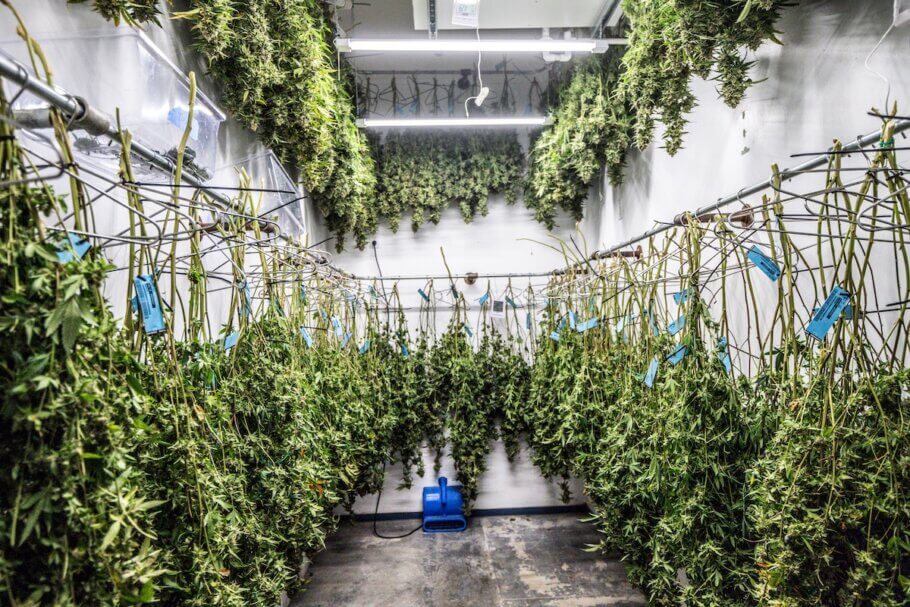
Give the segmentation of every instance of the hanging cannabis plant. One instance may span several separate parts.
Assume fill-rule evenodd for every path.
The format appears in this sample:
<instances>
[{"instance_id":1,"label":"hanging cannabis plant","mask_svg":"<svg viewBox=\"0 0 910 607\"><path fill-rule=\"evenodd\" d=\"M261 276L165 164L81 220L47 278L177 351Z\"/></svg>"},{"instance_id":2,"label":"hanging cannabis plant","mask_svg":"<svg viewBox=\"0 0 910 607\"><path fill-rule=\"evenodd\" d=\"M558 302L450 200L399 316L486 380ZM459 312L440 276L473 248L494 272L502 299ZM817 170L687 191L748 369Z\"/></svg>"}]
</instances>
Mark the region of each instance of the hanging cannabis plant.
<instances>
[{"instance_id":1,"label":"hanging cannabis plant","mask_svg":"<svg viewBox=\"0 0 910 607\"><path fill-rule=\"evenodd\" d=\"M116 26L122 22L131 25L138 25L149 22L157 23L159 12L159 0L92 0L95 10L101 14L104 18L112 21ZM84 3L89 0L67 0L71 3Z\"/></svg>"},{"instance_id":2,"label":"hanging cannabis plant","mask_svg":"<svg viewBox=\"0 0 910 607\"><path fill-rule=\"evenodd\" d=\"M341 249L345 233L354 233L359 247L365 246L367 236L375 230L375 170L365 135L355 126L354 105L349 93L347 79L338 77L339 68L330 42L331 34L323 3L312 0L247 0L231 3L220 0L200 0L192 4L192 9L176 15L192 21L198 48L208 61L210 71L222 86L224 103L241 123L260 134L265 144L275 150L283 160L297 164L300 168L304 185L318 203L337 239L336 245Z\"/></svg>"},{"instance_id":3,"label":"hanging cannabis plant","mask_svg":"<svg viewBox=\"0 0 910 607\"><path fill-rule=\"evenodd\" d=\"M387 135L379 151L377 164L379 185L378 198L379 211L388 220L393 231L397 230L401 215L410 210L412 228L415 232L425 221L438 224L443 210L453 203L459 206L465 222L470 222L477 214L486 215L490 196L503 193L508 203L514 203L517 198L523 173L523 152L514 133L483 132L466 134L446 131L442 132L394 132Z\"/></svg>"},{"instance_id":4,"label":"hanging cannabis plant","mask_svg":"<svg viewBox=\"0 0 910 607\"><path fill-rule=\"evenodd\" d=\"M535 212L535 218L549 229L553 229L558 209L567 212L577 221L582 219L584 204L594 179L605 164L614 183L621 181L626 152L631 142L631 121L625 101L617 93L620 64L618 55L613 51L604 56L595 56L578 65L560 96L560 102L553 115L553 124L542 132L533 144L530 154L528 177L525 189L525 204Z\"/></svg>"},{"instance_id":5,"label":"hanging cannabis plant","mask_svg":"<svg viewBox=\"0 0 910 607\"><path fill-rule=\"evenodd\" d=\"M154 586L170 564L157 546L156 513L161 504L150 491L147 473L134 455L137 448L152 438L145 421L154 409L139 388L139 367L101 295L100 286L110 267L94 250L61 264L71 246L65 235L48 231L43 216L64 212L65 200L47 186L19 182L32 174L7 120L0 122L0 208L0 282L5 286L0 303L0 334L5 345L0 360L0 509L4 513L0 527L0 593L10 604L119 604L151 602ZM9 110L0 97L0 114ZM79 194L71 191L70 202Z\"/></svg>"}]
</instances>

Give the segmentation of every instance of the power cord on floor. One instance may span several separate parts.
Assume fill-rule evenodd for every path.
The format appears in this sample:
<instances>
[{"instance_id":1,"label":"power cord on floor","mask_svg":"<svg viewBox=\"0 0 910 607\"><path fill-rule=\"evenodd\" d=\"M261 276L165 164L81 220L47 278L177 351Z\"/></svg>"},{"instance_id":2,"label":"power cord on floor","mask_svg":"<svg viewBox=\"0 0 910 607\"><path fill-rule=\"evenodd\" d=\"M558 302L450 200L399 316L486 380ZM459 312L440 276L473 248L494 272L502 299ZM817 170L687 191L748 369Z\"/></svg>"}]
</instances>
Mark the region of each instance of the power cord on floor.
<instances>
[{"instance_id":1,"label":"power cord on floor","mask_svg":"<svg viewBox=\"0 0 910 607\"><path fill-rule=\"evenodd\" d=\"M410 531L402 535L394 536L388 536L380 534L377 529L377 521L378 513L382 492L382 485L380 485L377 495L377 497L372 525L373 534L377 537L383 539L402 539L410 536L422 529L422 524ZM385 478L386 463L383 461L382 472L382 478Z\"/></svg>"}]
</instances>

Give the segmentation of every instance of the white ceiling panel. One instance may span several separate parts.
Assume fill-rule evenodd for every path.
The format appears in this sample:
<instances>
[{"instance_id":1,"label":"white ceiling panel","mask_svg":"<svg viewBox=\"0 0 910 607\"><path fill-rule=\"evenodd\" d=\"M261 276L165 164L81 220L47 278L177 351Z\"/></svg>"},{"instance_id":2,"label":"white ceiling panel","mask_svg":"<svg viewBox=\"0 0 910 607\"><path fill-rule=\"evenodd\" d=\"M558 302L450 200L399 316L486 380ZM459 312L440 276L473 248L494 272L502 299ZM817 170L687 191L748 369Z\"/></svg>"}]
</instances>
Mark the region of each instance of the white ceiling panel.
<instances>
[{"instance_id":1,"label":"white ceiling panel","mask_svg":"<svg viewBox=\"0 0 910 607\"><path fill-rule=\"evenodd\" d=\"M602 0L480 0L480 28L487 29L541 28L545 27L558 28L592 27L606 2ZM454 29L467 29L460 26L452 26L451 21L454 0L436 0L438 26L439 30ZM428 30L428 15L427 0L412 0L414 16L414 26L416 30Z\"/></svg>"}]
</instances>

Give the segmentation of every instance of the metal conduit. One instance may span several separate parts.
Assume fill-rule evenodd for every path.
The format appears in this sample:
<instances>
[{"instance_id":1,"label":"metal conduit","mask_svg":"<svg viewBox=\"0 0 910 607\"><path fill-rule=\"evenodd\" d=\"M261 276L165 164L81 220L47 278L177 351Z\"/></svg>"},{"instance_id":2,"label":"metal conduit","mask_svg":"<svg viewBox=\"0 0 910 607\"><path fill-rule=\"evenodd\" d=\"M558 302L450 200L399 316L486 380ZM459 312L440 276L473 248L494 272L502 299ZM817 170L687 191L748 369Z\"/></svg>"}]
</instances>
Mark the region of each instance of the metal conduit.
<instances>
[{"instance_id":1,"label":"metal conduit","mask_svg":"<svg viewBox=\"0 0 910 607\"><path fill-rule=\"evenodd\" d=\"M36 96L64 113L74 126L81 128L95 135L104 135L115 141L120 141L120 134L108 116L90 107L84 99L56 89L32 75L28 68L0 50L0 77L4 78ZM173 175L176 167L172 161L141 142L132 140L131 151L159 169ZM182 175L182 181L206 194L225 210L238 211L232 204L230 199L221 193L209 188L201 181L185 170ZM279 229L278 237L289 243L293 241L288 235L281 233Z\"/></svg>"},{"instance_id":2,"label":"metal conduit","mask_svg":"<svg viewBox=\"0 0 910 607\"><path fill-rule=\"evenodd\" d=\"M696 210L692 214L697 217L712 213L728 205L742 200L742 198L762 191L771 187L773 182L769 179L741 190L735 194L720 199L716 202ZM675 221L671 220L647 231L640 235L613 246L605 250L594 252L589 259L596 260L605 258L641 241L676 227ZM779 175L782 181L791 178L802 172L822 167L830 161L827 153L809 160L795 167L782 170ZM866 146L878 142L881 137L881 131L876 131L841 147L841 153L852 152L858 152ZM910 120L900 120L895 123L894 134L898 134L910 129Z\"/></svg>"}]
</instances>

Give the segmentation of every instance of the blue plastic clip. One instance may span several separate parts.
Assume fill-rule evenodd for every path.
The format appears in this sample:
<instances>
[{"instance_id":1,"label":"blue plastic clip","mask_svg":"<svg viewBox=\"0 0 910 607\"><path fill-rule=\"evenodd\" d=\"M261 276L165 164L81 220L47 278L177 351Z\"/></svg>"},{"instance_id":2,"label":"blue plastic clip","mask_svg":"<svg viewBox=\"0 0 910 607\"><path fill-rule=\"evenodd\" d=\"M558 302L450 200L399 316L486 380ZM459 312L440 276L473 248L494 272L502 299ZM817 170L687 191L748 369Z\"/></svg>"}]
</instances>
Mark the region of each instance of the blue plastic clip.
<instances>
[{"instance_id":1,"label":"blue plastic clip","mask_svg":"<svg viewBox=\"0 0 910 607\"><path fill-rule=\"evenodd\" d=\"M749 251L747 255L748 259L773 282L778 280L781 275L781 268L769 256L764 253L758 245L754 245Z\"/></svg>"},{"instance_id":2,"label":"blue plastic clip","mask_svg":"<svg viewBox=\"0 0 910 607\"><path fill-rule=\"evenodd\" d=\"M59 246L56 252L57 258L60 263L64 264L77 259L82 259L87 252L91 249L91 244L86 237L75 235L68 232L66 241Z\"/></svg>"},{"instance_id":3,"label":"blue plastic clip","mask_svg":"<svg viewBox=\"0 0 910 607\"><path fill-rule=\"evenodd\" d=\"M370 284L369 291L371 295L374 299L378 298L378 294L375 288L371 285Z\"/></svg>"},{"instance_id":4,"label":"blue plastic clip","mask_svg":"<svg viewBox=\"0 0 910 607\"><path fill-rule=\"evenodd\" d=\"M680 305L686 302L691 294L693 289L689 288L679 292L673 294L673 298L676 304Z\"/></svg>"},{"instance_id":5,"label":"blue plastic clip","mask_svg":"<svg viewBox=\"0 0 910 607\"><path fill-rule=\"evenodd\" d=\"M306 327L300 327L300 333L309 348L313 346L313 340L311 335Z\"/></svg>"},{"instance_id":6,"label":"blue plastic clip","mask_svg":"<svg viewBox=\"0 0 910 607\"><path fill-rule=\"evenodd\" d=\"M720 350L718 356L726 371L730 373L732 369L732 364L727 340L724 336L718 339L718 347Z\"/></svg>"},{"instance_id":7,"label":"blue plastic clip","mask_svg":"<svg viewBox=\"0 0 910 607\"><path fill-rule=\"evenodd\" d=\"M687 346L681 345L676 348L676 350L666 359L674 366L680 363L687 354L688 350Z\"/></svg>"},{"instance_id":8,"label":"blue plastic clip","mask_svg":"<svg viewBox=\"0 0 910 607\"><path fill-rule=\"evenodd\" d=\"M469 337L473 337L473 331L467 323L463 323L463 328L465 332Z\"/></svg>"},{"instance_id":9,"label":"blue plastic clip","mask_svg":"<svg viewBox=\"0 0 910 607\"><path fill-rule=\"evenodd\" d=\"M506 297L505 299L506 303L512 307L513 309L517 309L517 305L510 297Z\"/></svg>"},{"instance_id":10,"label":"blue plastic clip","mask_svg":"<svg viewBox=\"0 0 910 607\"><path fill-rule=\"evenodd\" d=\"M363 342L363 343L359 349L359 353L361 354L365 354L370 348L371 344L371 340L367 339Z\"/></svg>"},{"instance_id":11,"label":"blue plastic clip","mask_svg":"<svg viewBox=\"0 0 910 607\"><path fill-rule=\"evenodd\" d=\"M156 283L153 275L142 275L134 277L134 285L136 289L138 305L141 312L145 333L151 335L164 332L166 328L160 303L159 295Z\"/></svg>"},{"instance_id":12,"label":"blue plastic clip","mask_svg":"<svg viewBox=\"0 0 910 607\"><path fill-rule=\"evenodd\" d=\"M347 332L349 333L346 333L340 345L340 348L343 349L346 347L350 340L352 336L352 332Z\"/></svg>"},{"instance_id":13,"label":"blue plastic clip","mask_svg":"<svg viewBox=\"0 0 910 607\"><path fill-rule=\"evenodd\" d=\"M599 325L599 319L595 317L583 322L576 325L576 332L582 333L595 328Z\"/></svg>"},{"instance_id":14,"label":"blue plastic clip","mask_svg":"<svg viewBox=\"0 0 910 607\"><path fill-rule=\"evenodd\" d=\"M658 371L659 366L659 362L657 357L652 359L644 378L643 382L648 388L652 388Z\"/></svg>"},{"instance_id":15,"label":"blue plastic clip","mask_svg":"<svg viewBox=\"0 0 910 607\"><path fill-rule=\"evenodd\" d=\"M427 294L421 289L416 290L418 293L424 301L429 302L429 298Z\"/></svg>"},{"instance_id":16,"label":"blue plastic clip","mask_svg":"<svg viewBox=\"0 0 910 607\"><path fill-rule=\"evenodd\" d=\"M819 340L823 340L825 336L840 315L849 304L850 295L843 289L839 287L834 287L823 305L818 309L808 327L807 332L813 337Z\"/></svg>"},{"instance_id":17,"label":"blue plastic clip","mask_svg":"<svg viewBox=\"0 0 910 607\"><path fill-rule=\"evenodd\" d=\"M406 344L401 344L400 346L401 354L403 357L408 358L409 356L409 352L408 348Z\"/></svg>"},{"instance_id":18,"label":"blue plastic clip","mask_svg":"<svg viewBox=\"0 0 910 607\"><path fill-rule=\"evenodd\" d=\"M244 299L243 304L241 308L241 313L244 318L248 318L252 314L252 309L251 292L248 283L244 280L240 285L242 289Z\"/></svg>"},{"instance_id":19,"label":"blue plastic clip","mask_svg":"<svg viewBox=\"0 0 910 607\"><path fill-rule=\"evenodd\" d=\"M224 345L224 350L228 351L234 347L237 343L239 336L239 332L233 332L225 338Z\"/></svg>"},{"instance_id":20,"label":"blue plastic clip","mask_svg":"<svg viewBox=\"0 0 910 607\"><path fill-rule=\"evenodd\" d=\"M488 301L490 296L489 292L487 292L478 300L480 305L482 306Z\"/></svg>"},{"instance_id":21,"label":"blue plastic clip","mask_svg":"<svg viewBox=\"0 0 910 607\"><path fill-rule=\"evenodd\" d=\"M668 325L667 330L670 336L674 336L682 330L685 326L686 322L686 318L684 314L682 314L675 321Z\"/></svg>"},{"instance_id":22,"label":"blue plastic clip","mask_svg":"<svg viewBox=\"0 0 910 607\"><path fill-rule=\"evenodd\" d=\"M648 310L649 318L649 322L654 336L660 336L660 330L654 317L653 311Z\"/></svg>"},{"instance_id":23,"label":"blue plastic clip","mask_svg":"<svg viewBox=\"0 0 910 607\"><path fill-rule=\"evenodd\" d=\"M549 337L554 341L559 342L560 340L560 335L559 331L553 331L550 335Z\"/></svg>"},{"instance_id":24,"label":"blue plastic clip","mask_svg":"<svg viewBox=\"0 0 910 607\"><path fill-rule=\"evenodd\" d=\"M333 316L331 320L336 336L341 337L343 334L343 328L339 319Z\"/></svg>"}]
</instances>

